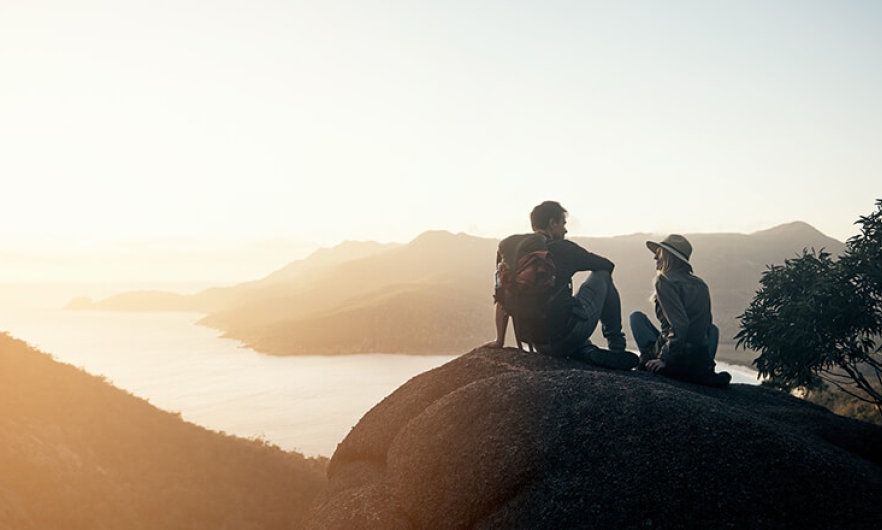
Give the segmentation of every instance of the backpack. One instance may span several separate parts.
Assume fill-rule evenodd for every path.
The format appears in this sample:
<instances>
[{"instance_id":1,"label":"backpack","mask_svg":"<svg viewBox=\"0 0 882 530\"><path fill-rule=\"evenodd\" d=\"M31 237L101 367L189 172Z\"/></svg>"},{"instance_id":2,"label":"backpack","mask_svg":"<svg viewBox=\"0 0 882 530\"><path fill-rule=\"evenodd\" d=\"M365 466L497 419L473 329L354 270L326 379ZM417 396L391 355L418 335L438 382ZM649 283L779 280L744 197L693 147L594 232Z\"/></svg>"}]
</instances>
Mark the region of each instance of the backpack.
<instances>
[{"instance_id":1,"label":"backpack","mask_svg":"<svg viewBox=\"0 0 882 530\"><path fill-rule=\"evenodd\" d=\"M499 243L499 254L501 258L498 263L496 281L496 300L512 318L518 347L522 350L522 343L526 342L532 352L534 341L547 339L547 319L551 304L557 293L554 289L556 277L556 269L553 259L548 250L549 239L542 233L512 235Z\"/></svg>"}]
</instances>

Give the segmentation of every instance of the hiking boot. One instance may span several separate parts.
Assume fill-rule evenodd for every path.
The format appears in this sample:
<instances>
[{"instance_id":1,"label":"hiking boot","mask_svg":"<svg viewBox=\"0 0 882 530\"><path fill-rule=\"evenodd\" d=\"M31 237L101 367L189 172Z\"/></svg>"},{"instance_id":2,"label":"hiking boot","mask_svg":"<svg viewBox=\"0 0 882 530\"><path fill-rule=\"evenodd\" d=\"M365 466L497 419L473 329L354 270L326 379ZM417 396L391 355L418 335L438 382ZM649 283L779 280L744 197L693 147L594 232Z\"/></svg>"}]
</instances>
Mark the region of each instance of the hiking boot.
<instances>
[{"instance_id":1,"label":"hiking boot","mask_svg":"<svg viewBox=\"0 0 882 530\"><path fill-rule=\"evenodd\" d=\"M727 388L731 380L731 375L727 372L723 371L718 373L713 374L708 380L706 384L713 387L720 388Z\"/></svg>"},{"instance_id":2,"label":"hiking boot","mask_svg":"<svg viewBox=\"0 0 882 530\"><path fill-rule=\"evenodd\" d=\"M624 350L613 351L593 346L587 353L587 360L593 364L611 369L628 371L634 368L638 365L639 360L637 355L631 352Z\"/></svg>"},{"instance_id":3,"label":"hiking boot","mask_svg":"<svg viewBox=\"0 0 882 530\"><path fill-rule=\"evenodd\" d=\"M614 334L606 338L608 345L607 349L611 351L617 352L621 352L626 350L626 341L625 337L623 333Z\"/></svg>"}]
</instances>

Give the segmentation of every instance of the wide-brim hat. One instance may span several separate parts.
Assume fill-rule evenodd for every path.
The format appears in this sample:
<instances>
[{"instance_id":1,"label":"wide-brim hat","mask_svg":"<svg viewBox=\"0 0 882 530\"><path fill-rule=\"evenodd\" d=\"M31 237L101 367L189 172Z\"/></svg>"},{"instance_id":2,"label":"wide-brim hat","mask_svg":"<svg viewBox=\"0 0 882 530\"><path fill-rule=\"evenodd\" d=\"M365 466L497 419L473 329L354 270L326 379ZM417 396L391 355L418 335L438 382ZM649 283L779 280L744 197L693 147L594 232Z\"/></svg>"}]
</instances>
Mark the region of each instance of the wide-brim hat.
<instances>
[{"instance_id":1,"label":"wide-brim hat","mask_svg":"<svg viewBox=\"0 0 882 530\"><path fill-rule=\"evenodd\" d=\"M676 257L688 264L692 251L692 247L688 240L681 235L675 234L671 234L662 240L661 242L647 241L646 245L653 253L657 252L658 248L664 248Z\"/></svg>"}]
</instances>

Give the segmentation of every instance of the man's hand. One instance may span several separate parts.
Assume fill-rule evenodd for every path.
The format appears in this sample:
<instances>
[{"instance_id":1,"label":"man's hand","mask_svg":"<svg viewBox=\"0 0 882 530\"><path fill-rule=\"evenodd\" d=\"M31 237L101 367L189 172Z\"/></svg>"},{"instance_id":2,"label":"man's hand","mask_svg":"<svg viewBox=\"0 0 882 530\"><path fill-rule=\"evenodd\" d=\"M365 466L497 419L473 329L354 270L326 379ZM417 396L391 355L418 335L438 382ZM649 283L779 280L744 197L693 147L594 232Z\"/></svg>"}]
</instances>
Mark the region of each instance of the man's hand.
<instances>
[{"instance_id":1,"label":"man's hand","mask_svg":"<svg viewBox=\"0 0 882 530\"><path fill-rule=\"evenodd\" d=\"M501 341L497 339L492 341L491 341L484 344L480 347L485 348L498 349L503 348L504 345L502 341Z\"/></svg>"},{"instance_id":2,"label":"man's hand","mask_svg":"<svg viewBox=\"0 0 882 530\"><path fill-rule=\"evenodd\" d=\"M666 364L664 360L658 359L654 359L649 361L645 365L645 369L651 372L656 373L665 368Z\"/></svg>"}]
</instances>

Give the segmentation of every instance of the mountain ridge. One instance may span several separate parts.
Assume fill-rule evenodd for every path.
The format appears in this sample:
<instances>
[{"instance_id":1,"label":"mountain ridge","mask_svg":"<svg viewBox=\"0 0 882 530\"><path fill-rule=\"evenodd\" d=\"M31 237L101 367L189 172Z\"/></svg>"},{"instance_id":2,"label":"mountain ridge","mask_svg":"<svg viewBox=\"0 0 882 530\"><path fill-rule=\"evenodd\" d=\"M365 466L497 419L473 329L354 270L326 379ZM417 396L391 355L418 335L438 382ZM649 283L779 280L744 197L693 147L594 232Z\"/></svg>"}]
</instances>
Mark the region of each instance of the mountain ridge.
<instances>
[{"instance_id":1,"label":"mountain ridge","mask_svg":"<svg viewBox=\"0 0 882 530\"><path fill-rule=\"evenodd\" d=\"M423 232L407 244L348 243L321 250L256 280L224 288L215 288L181 298L169 296L167 311L184 307L207 314L199 323L222 330L224 334L262 352L276 355L358 353L368 346L379 348L372 353L417 353L454 354L493 336L492 286L497 240L441 230ZM836 254L844 250L844 244L828 237L807 224L799 221L748 234L726 233L683 234L694 244L693 261L696 273L710 285L715 319L722 331L723 341L730 343L738 328L737 316L749 305L765 267L797 255L805 248L824 248ZM591 251L610 258L616 265L614 277L622 296L623 320L633 310L652 312L648 300L655 271L652 258L644 241L664 237L656 234L640 233L623 236L570 238ZM118 310L149 307L156 311L160 295L145 296L140 306L135 295L119 295L91 304L92 309ZM408 311L440 320L439 325L414 320ZM415 329L430 330L434 346L428 346ZM413 308L414 300L425 300L427 307ZM397 296L383 296L386 289L396 292ZM366 320L376 322L373 327L363 325ZM308 344L314 351L296 345ZM576 286L583 276L575 276ZM401 338L409 334L411 342Z\"/></svg>"}]
</instances>

